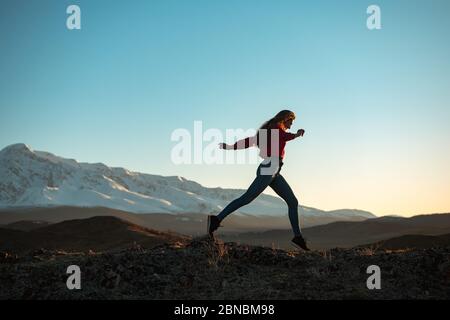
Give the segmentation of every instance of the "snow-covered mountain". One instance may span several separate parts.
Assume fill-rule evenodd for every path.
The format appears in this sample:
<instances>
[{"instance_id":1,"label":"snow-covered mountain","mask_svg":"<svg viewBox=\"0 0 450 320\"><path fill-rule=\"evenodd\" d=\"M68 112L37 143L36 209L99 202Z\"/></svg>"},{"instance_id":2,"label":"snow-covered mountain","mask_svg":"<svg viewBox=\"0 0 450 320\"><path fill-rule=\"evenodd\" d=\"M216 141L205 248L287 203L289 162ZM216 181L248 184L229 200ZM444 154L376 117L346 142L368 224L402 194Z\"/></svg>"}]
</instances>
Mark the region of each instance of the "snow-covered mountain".
<instances>
[{"instance_id":1,"label":"snow-covered mountain","mask_svg":"<svg viewBox=\"0 0 450 320\"><path fill-rule=\"evenodd\" d=\"M83 207L103 206L138 213L217 213L230 201L241 195L246 190L236 189L208 188L179 176L164 176L132 172L120 167L109 167L102 163L80 163L73 159L66 159L47 152L33 150L27 145L21 143L11 145L0 151L0 207L45 206L69 205ZM239 210L238 214L279 216L287 214L287 207L283 200L277 197L262 194L255 201ZM301 214L315 218L325 217L340 220L357 220L376 217L369 212L358 210L345 210L325 211L301 206Z\"/></svg>"}]
</instances>

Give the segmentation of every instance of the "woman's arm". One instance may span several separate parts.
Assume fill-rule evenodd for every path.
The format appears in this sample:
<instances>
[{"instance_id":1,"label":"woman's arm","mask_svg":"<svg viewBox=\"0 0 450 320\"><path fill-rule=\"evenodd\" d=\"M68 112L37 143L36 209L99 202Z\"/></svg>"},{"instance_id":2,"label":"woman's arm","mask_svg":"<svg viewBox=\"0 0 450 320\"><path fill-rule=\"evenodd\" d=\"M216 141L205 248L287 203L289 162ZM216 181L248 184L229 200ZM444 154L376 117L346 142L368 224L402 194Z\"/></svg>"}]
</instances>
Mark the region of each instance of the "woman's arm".
<instances>
[{"instance_id":1,"label":"woman's arm","mask_svg":"<svg viewBox=\"0 0 450 320\"><path fill-rule=\"evenodd\" d=\"M245 138L238 141L232 145L229 145L225 143L220 143L219 146L220 149L231 150L245 149L256 145L258 140L257 135L254 136ZM296 138L304 135L305 130L303 129L299 129L296 134L286 132L282 130L280 130L280 132L282 136L281 138L285 141L289 141Z\"/></svg>"},{"instance_id":2,"label":"woman's arm","mask_svg":"<svg viewBox=\"0 0 450 320\"><path fill-rule=\"evenodd\" d=\"M229 145L225 143L221 143L219 144L219 148L227 150L232 150L245 149L250 147L256 145L257 141L257 137L256 135L254 136L245 138L238 141L232 145Z\"/></svg>"},{"instance_id":3,"label":"woman's arm","mask_svg":"<svg viewBox=\"0 0 450 320\"><path fill-rule=\"evenodd\" d=\"M303 136L303 135L305 131L304 129L299 129L296 134L290 133L280 129L280 138L284 140L285 141L289 141L301 136Z\"/></svg>"}]
</instances>

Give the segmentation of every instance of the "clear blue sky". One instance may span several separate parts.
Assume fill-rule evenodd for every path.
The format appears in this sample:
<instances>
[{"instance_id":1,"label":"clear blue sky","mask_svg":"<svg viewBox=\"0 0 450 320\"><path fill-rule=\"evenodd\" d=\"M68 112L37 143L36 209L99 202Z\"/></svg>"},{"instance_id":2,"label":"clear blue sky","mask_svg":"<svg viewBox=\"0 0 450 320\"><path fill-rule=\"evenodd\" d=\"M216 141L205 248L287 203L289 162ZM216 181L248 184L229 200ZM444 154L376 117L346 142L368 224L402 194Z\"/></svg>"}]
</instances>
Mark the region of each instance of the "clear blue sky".
<instances>
[{"instance_id":1,"label":"clear blue sky","mask_svg":"<svg viewBox=\"0 0 450 320\"><path fill-rule=\"evenodd\" d=\"M0 148L20 141L36 149L85 162L98 162L148 173L183 176L207 186L246 188L255 176L256 165L173 165L170 158L172 131L178 127L192 130L194 120L202 120L204 128L255 128L281 109L288 108L298 113L292 129L305 128L305 137L288 144L283 172L302 204L325 209L356 208L368 210L378 214L412 214L450 211L450 99L450 18L450 0L374 1L334 1L188 0L170 1L2 0L0 10ZM381 7L382 30L371 31L366 28L366 8L373 3ZM69 31L66 27L66 9L71 3L81 7L82 30Z\"/></svg>"}]
</instances>

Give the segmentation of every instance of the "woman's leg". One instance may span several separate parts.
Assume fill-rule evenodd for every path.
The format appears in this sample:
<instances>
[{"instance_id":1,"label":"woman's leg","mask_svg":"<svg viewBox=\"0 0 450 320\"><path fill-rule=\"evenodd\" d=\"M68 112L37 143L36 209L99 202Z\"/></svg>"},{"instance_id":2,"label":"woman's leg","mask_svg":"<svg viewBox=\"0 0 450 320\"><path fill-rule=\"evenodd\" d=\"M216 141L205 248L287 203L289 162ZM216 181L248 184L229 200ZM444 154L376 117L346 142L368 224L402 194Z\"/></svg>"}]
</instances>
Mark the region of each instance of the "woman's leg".
<instances>
[{"instance_id":1,"label":"woman's leg","mask_svg":"<svg viewBox=\"0 0 450 320\"><path fill-rule=\"evenodd\" d=\"M295 236L301 235L301 232L299 224L298 213L298 201L289 185L282 175L278 174L272 181L270 185L273 190L286 202L288 206L289 216L290 222Z\"/></svg>"},{"instance_id":2,"label":"woman's leg","mask_svg":"<svg viewBox=\"0 0 450 320\"><path fill-rule=\"evenodd\" d=\"M257 175L257 176L248 189L242 196L234 200L225 207L217 216L221 221L228 215L243 206L248 204L255 199L258 195L262 193L270 183L272 181L273 177L269 175Z\"/></svg>"}]
</instances>

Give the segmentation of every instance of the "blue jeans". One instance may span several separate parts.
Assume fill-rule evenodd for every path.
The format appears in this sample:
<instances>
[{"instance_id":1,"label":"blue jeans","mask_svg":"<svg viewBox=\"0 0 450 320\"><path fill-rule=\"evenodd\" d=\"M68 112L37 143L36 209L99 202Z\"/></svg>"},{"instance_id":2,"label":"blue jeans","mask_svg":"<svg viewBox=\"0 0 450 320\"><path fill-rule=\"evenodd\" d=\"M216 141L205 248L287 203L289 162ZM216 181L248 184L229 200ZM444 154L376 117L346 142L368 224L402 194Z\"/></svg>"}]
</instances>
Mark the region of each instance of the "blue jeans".
<instances>
[{"instance_id":1,"label":"blue jeans","mask_svg":"<svg viewBox=\"0 0 450 320\"><path fill-rule=\"evenodd\" d=\"M248 189L244 194L227 205L217 216L221 221L227 216L241 207L250 203L257 197L269 186L287 203L290 222L295 236L301 235L298 217L298 201L289 185L280 173L281 168L283 164L282 161L275 165L273 170L274 174L266 174L266 172L261 173L262 168L270 168L272 160L266 158L258 167L257 172L257 176Z\"/></svg>"}]
</instances>

